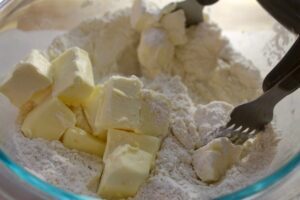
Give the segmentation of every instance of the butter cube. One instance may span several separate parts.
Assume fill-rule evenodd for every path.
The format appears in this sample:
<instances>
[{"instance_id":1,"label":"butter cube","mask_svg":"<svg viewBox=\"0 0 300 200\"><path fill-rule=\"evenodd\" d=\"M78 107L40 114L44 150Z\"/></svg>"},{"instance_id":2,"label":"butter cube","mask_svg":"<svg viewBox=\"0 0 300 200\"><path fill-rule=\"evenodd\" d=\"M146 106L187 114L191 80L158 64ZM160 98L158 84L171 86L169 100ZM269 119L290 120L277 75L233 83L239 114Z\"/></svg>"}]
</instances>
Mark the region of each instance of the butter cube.
<instances>
[{"instance_id":1,"label":"butter cube","mask_svg":"<svg viewBox=\"0 0 300 200\"><path fill-rule=\"evenodd\" d=\"M137 77L133 76L129 78L122 77L118 76L114 76L105 83L104 88L104 96L101 115L99 121L100 127L104 129L112 128L126 130L134 130L138 127L139 123L139 114L141 105L140 98L140 91L142 87L142 84Z\"/></svg>"},{"instance_id":2,"label":"butter cube","mask_svg":"<svg viewBox=\"0 0 300 200\"><path fill-rule=\"evenodd\" d=\"M178 11L170 13L166 15L162 18L161 22L163 26L167 31L170 39L171 41L174 45L182 45L186 43L187 41L186 31L185 26L185 16L183 10L178 10Z\"/></svg>"},{"instance_id":3,"label":"butter cube","mask_svg":"<svg viewBox=\"0 0 300 200\"><path fill-rule=\"evenodd\" d=\"M46 100L51 97L52 90L52 86L50 86L46 88L37 92L32 96L30 100L35 106L40 104Z\"/></svg>"},{"instance_id":4,"label":"butter cube","mask_svg":"<svg viewBox=\"0 0 300 200\"><path fill-rule=\"evenodd\" d=\"M0 87L0 92L7 96L14 105L18 107L22 107L26 103L38 92L43 90L49 87L52 83L52 79L50 73L50 64L48 60L37 50L33 50L27 58L23 61L16 65L14 72L4 82Z\"/></svg>"},{"instance_id":5,"label":"butter cube","mask_svg":"<svg viewBox=\"0 0 300 200\"><path fill-rule=\"evenodd\" d=\"M105 143L97 138L89 134L83 130L79 128L75 127L71 128L69 128L65 133L62 141L64 145L68 148L74 149L99 156L103 156L105 148Z\"/></svg>"},{"instance_id":6,"label":"butter cube","mask_svg":"<svg viewBox=\"0 0 300 200\"><path fill-rule=\"evenodd\" d=\"M143 86L143 84L135 75L128 77L117 76L113 76L106 82L105 87L104 89L109 88L107 89L113 88L121 91L127 95L128 96L134 98L138 98L140 95L140 91Z\"/></svg>"},{"instance_id":7,"label":"butter cube","mask_svg":"<svg viewBox=\"0 0 300 200\"><path fill-rule=\"evenodd\" d=\"M135 195L139 188L146 180L149 175L152 158L151 154L137 148L133 147L129 145L122 145L117 148L111 153L106 162L104 170L98 191L98 193L101 197L108 198L125 198L130 197Z\"/></svg>"},{"instance_id":8,"label":"butter cube","mask_svg":"<svg viewBox=\"0 0 300 200\"><path fill-rule=\"evenodd\" d=\"M37 106L48 99L49 98L51 98L51 94L52 90L51 86L49 87L47 87L47 88L35 93L31 98L30 100L25 103L25 104L21 106L19 110L19 114L17 119L17 123L22 124L28 113L30 112Z\"/></svg>"},{"instance_id":9,"label":"butter cube","mask_svg":"<svg viewBox=\"0 0 300 200\"><path fill-rule=\"evenodd\" d=\"M97 193L99 184L101 179L101 175L103 170L103 168L104 167L101 162L100 171L99 169L100 173L98 175L90 179L86 187L88 190L94 193Z\"/></svg>"},{"instance_id":10,"label":"butter cube","mask_svg":"<svg viewBox=\"0 0 300 200\"><path fill-rule=\"evenodd\" d=\"M152 161L154 161L156 154L158 151L160 147L160 139L157 138L152 136L144 135L137 134L129 132L119 130L109 129L107 135L107 146L106 144L105 152L103 157L104 163L112 152L118 147L127 144L131 145L131 146L139 148L144 151L147 152L152 155Z\"/></svg>"},{"instance_id":11,"label":"butter cube","mask_svg":"<svg viewBox=\"0 0 300 200\"><path fill-rule=\"evenodd\" d=\"M153 78L159 74L160 74L163 69L166 69L173 59L175 50L174 46L170 40L169 40L167 32L163 28L153 27L147 29L142 32L140 42L138 48L138 58L142 66L141 69L144 75L150 78Z\"/></svg>"},{"instance_id":12,"label":"butter cube","mask_svg":"<svg viewBox=\"0 0 300 200\"><path fill-rule=\"evenodd\" d=\"M85 103L83 105L84 112L91 127L93 135L101 137L103 137L106 131L102 128L100 124L100 120L103 104L103 100L104 96L103 87L102 85L97 85L94 89L92 93Z\"/></svg>"},{"instance_id":13,"label":"butter cube","mask_svg":"<svg viewBox=\"0 0 300 200\"><path fill-rule=\"evenodd\" d=\"M243 149L241 145L236 145L231 142L228 138L224 137L220 138L215 139L202 148L204 148L204 150L208 149L220 152L222 155L224 163L227 169L229 168L240 159L241 154Z\"/></svg>"},{"instance_id":14,"label":"butter cube","mask_svg":"<svg viewBox=\"0 0 300 200\"><path fill-rule=\"evenodd\" d=\"M158 137L163 137L167 135L169 126L170 114L171 110L170 109L170 103L166 97L156 92L149 90L144 89L141 93L141 102L140 121L140 125L137 131L138 132L143 134L150 135Z\"/></svg>"},{"instance_id":15,"label":"butter cube","mask_svg":"<svg viewBox=\"0 0 300 200\"><path fill-rule=\"evenodd\" d=\"M83 109L81 106L71 106L70 108L73 112L74 113L76 118L76 122L75 126L82 129L88 133L92 133L92 130L88 122Z\"/></svg>"},{"instance_id":16,"label":"butter cube","mask_svg":"<svg viewBox=\"0 0 300 200\"><path fill-rule=\"evenodd\" d=\"M85 51L76 47L67 50L61 55L53 61L52 65L54 77L54 83L53 92L54 96L58 96L65 104L70 105L77 106L83 103L91 94L93 90L94 86L94 81L92 67L89 57L88 53Z\"/></svg>"},{"instance_id":17,"label":"butter cube","mask_svg":"<svg viewBox=\"0 0 300 200\"><path fill-rule=\"evenodd\" d=\"M21 129L25 136L31 138L38 138L36 137L43 138L49 140L59 140L65 131L69 128L75 126L76 120L75 116L71 110L56 98L52 98L37 106L34 110L29 113L22 124Z\"/></svg>"},{"instance_id":18,"label":"butter cube","mask_svg":"<svg viewBox=\"0 0 300 200\"><path fill-rule=\"evenodd\" d=\"M239 160L242 152L242 146L232 144L228 138L217 138L206 145L206 146L202 147L195 151L192 157L192 163L196 173L201 180L205 182L214 182L219 180L226 172L229 168Z\"/></svg>"},{"instance_id":19,"label":"butter cube","mask_svg":"<svg viewBox=\"0 0 300 200\"><path fill-rule=\"evenodd\" d=\"M135 0L132 7L131 18L131 24L132 28L133 28L140 32L149 27L159 22L161 13L160 14L161 11L159 7L155 3L155 2L147 0Z\"/></svg>"},{"instance_id":20,"label":"butter cube","mask_svg":"<svg viewBox=\"0 0 300 200\"><path fill-rule=\"evenodd\" d=\"M222 154L220 153L221 152L208 150L209 151L199 151L194 154L193 159L193 166L196 171L197 176L203 181L206 182L215 182L219 180L224 174L224 173L227 169L223 161Z\"/></svg>"}]
</instances>

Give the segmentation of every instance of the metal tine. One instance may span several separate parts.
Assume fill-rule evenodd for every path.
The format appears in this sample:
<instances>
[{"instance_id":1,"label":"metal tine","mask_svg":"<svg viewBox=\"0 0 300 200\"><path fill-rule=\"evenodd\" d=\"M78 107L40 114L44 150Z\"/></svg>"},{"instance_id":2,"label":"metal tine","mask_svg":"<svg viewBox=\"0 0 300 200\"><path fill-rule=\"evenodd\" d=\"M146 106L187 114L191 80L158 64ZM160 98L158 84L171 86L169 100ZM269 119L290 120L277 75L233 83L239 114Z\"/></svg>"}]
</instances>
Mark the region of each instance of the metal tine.
<instances>
[{"instance_id":1,"label":"metal tine","mask_svg":"<svg viewBox=\"0 0 300 200\"><path fill-rule=\"evenodd\" d=\"M234 125L236 126L233 126L238 128L235 128L225 134L224 135L224 136L229 138L232 143L237 144L243 144L249 137L247 136L247 132L252 129L244 126L239 126L235 124Z\"/></svg>"},{"instance_id":2,"label":"metal tine","mask_svg":"<svg viewBox=\"0 0 300 200\"><path fill-rule=\"evenodd\" d=\"M238 131L239 128L242 127L242 126L238 124L234 124L234 128L233 126L232 131Z\"/></svg>"},{"instance_id":3,"label":"metal tine","mask_svg":"<svg viewBox=\"0 0 300 200\"><path fill-rule=\"evenodd\" d=\"M227 123L225 128L230 128L233 124L234 126L234 123L232 119Z\"/></svg>"},{"instance_id":4,"label":"metal tine","mask_svg":"<svg viewBox=\"0 0 300 200\"><path fill-rule=\"evenodd\" d=\"M249 135L248 135L245 133L241 135L238 140L237 139L234 143L238 145L242 145L245 141L249 139Z\"/></svg>"},{"instance_id":5,"label":"metal tine","mask_svg":"<svg viewBox=\"0 0 300 200\"><path fill-rule=\"evenodd\" d=\"M299 89L299 81L294 81L299 79L300 73L299 57L297 57L300 51L300 36L298 38L292 47L267 77L264 82L264 89L265 91L261 96L254 100L240 105L233 109L230 115L231 119L225 127L231 130L219 136L226 136L235 143L243 143L249 138L253 138L261 131L263 131L264 127L272 121L274 107L278 102L298 89ZM300 25L297 30L294 25L299 25L300 23L291 15L297 15L296 8L290 9L293 12L288 15L284 15L284 11L288 10L289 3L283 3L286 1L278 0L258 0L261 4L265 6L269 12L280 19L281 22L287 22L290 20L291 23L284 24L300 33ZM300 5L300 1L290 0L285 0L288 2L297 2L298 8ZM282 3L282 10L277 6ZM248 129L244 127L248 125ZM295 3L291 5L297 5ZM300 20L300 15L298 17ZM285 72L287 73L280 73Z\"/></svg>"},{"instance_id":6,"label":"metal tine","mask_svg":"<svg viewBox=\"0 0 300 200\"><path fill-rule=\"evenodd\" d=\"M260 132L259 130L255 129L252 132L249 133L250 138L254 137L256 135ZM254 132L253 132L254 131Z\"/></svg>"},{"instance_id":7,"label":"metal tine","mask_svg":"<svg viewBox=\"0 0 300 200\"><path fill-rule=\"evenodd\" d=\"M240 132L242 132L240 131L244 128L243 127L241 124L239 127L234 130Z\"/></svg>"},{"instance_id":8,"label":"metal tine","mask_svg":"<svg viewBox=\"0 0 300 200\"><path fill-rule=\"evenodd\" d=\"M244 126L243 127L240 131L241 132L243 132L249 129L248 127Z\"/></svg>"},{"instance_id":9,"label":"metal tine","mask_svg":"<svg viewBox=\"0 0 300 200\"><path fill-rule=\"evenodd\" d=\"M253 128L249 128L249 130L247 130L246 134L250 134L254 131L255 131L257 130Z\"/></svg>"},{"instance_id":10,"label":"metal tine","mask_svg":"<svg viewBox=\"0 0 300 200\"><path fill-rule=\"evenodd\" d=\"M226 130L222 132L224 133L225 132L224 136L228 137L232 137L234 135L234 131L231 129L226 129Z\"/></svg>"},{"instance_id":11,"label":"metal tine","mask_svg":"<svg viewBox=\"0 0 300 200\"><path fill-rule=\"evenodd\" d=\"M229 139L233 142L239 138L239 132L236 132L230 136Z\"/></svg>"},{"instance_id":12,"label":"metal tine","mask_svg":"<svg viewBox=\"0 0 300 200\"><path fill-rule=\"evenodd\" d=\"M232 143L239 145L241 145L250 138L254 137L259 131L257 129L245 126L239 125L233 122L233 120L230 120L230 122L228 122L226 126L221 127L221 128L218 130L222 132L222 137L226 137L229 138Z\"/></svg>"}]
</instances>

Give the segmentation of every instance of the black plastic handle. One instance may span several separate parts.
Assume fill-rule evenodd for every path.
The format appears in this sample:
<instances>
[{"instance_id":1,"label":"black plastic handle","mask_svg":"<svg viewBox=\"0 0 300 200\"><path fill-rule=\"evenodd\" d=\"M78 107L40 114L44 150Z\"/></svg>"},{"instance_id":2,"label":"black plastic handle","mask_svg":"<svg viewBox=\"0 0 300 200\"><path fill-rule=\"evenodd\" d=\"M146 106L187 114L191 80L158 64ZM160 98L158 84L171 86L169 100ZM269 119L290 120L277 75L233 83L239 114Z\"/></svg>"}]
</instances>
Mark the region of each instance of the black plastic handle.
<instances>
[{"instance_id":1,"label":"black plastic handle","mask_svg":"<svg viewBox=\"0 0 300 200\"><path fill-rule=\"evenodd\" d=\"M300 64L298 65L296 65L292 71L285 76L282 80L269 90L262 95L262 97L269 98L267 102L268 102L269 105L273 105L274 106L280 101L284 98L292 93L297 90L300 86Z\"/></svg>"},{"instance_id":2,"label":"black plastic handle","mask_svg":"<svg viewBox=\"0 0 300 200\"><path fill-rule=\"evenodd\" d=\"M259 100L263 101L263 103L268 103L269 108L273 109L276 104L284 98L292 93L297 90L300 86L300 64L299 64L295 66L294 65L293 70L292 70L287 74L273 87L268 90L256 100L260 101Z\"/></svg>"},{"instance_id":3,"label":"black plastic handle","mask_svg":"<svg viewBox=\"0 0 300 200\"><path fill-rule=\"evenodd\" d=\"M298 37L298 38L291 48L281 60L265 78L263 82L263 88L264 92L270 89L271 88L296 67L300 64L300 37Z\"/></svg>"},{"instance_id":4,"label":"black plastic handle","mask_svg":"<svg viewBox=\"0 0 300 200\"><path fill-rule=\"evenodd\" d=\"M267 11L279 22L288 29L298 34L300 34L300 1L298 0L258 0L258 1L265 9Z\"/></svg>"},{"instance_id":5,"label":"black plastic handle","mask_svg":"<svg viewBox=\"0 0 300 200\"><path fill-rule=\"evenodd\" d=\"M289 74L280 82L279 81L278 87L282 90L287 91L285 92L291 93L293 92L300 87L300 64L298 64L293 71Z\"/></svg>"},{"instance_id":6,"label":"black plastic handle","mask_svg":"<svg viewBox=\"0 0 300 200\"><path fill-rule=\"evenodd\" d=\"M293 32L300 34L300 0L257 0L265 9L267 11L279 22L288 29ZM298 38L294 44L287 53L281 60L267 76L264 80L263 85L263 91L265 92L274 86L279 81L296 67L297 67L300 61L300 39Z\"/></svg>"},{"instance_id":7,"label":"black plastic handle","mask_svg":"<svg viewBox=\"0 0 300 200\"><path fill-rule=\"evenodd\" d=\"M197 0L198 2L199 3L204 6L211 5L217 2L219 0Z\"/></svg>"}]
</instances>

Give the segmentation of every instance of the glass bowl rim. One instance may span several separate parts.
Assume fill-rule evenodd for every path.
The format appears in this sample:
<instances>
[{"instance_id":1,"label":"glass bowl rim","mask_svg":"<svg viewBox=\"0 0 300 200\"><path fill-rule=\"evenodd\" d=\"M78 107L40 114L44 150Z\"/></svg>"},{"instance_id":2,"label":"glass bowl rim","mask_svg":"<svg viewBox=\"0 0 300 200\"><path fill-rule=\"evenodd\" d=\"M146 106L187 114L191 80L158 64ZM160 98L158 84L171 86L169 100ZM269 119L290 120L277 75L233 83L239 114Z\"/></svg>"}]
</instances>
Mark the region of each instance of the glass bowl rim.
<instances>
[{"instance_id":1,"label":"glass bowl rim","mask_svg":"<svg viewBox=\"0 0 300 200\"><path fill-rule=\"evenodd\" d=\"M95 200L100 198L89 197L89 196L80 195L70 192L64 191L64 190L50 184L33 175L22 167L17 164L13 161L0 149L0 162L7 168L12 172L18 176L19 178L35 188L39 190L56 198L63 200L71 200L69 199L78 200ZM300 151L296 155L285 164L274 172L252 184L231 193L215 198L215 200L229 200L242 199L256 194L272 186L281 180L293 171L296 167L300 166Z\"/></svg>"},{"instance_id":2,"label":"glass bowl rim","mask_svg":"<svg viewBox=\"0 0 300 200\"><path fill-rule=\"evenodd\" d=\"M35 176L16 163L12 160L0 149L0 163L4 165L8 169L16 175L22 180L37 189L56 198L63 200L91 200L102 199L81 195L66 191L50 184L46 182ZM215 198L215 200L233 200L247 198L259 193L272 186L282 180L299 166L300 166L300 150L286 163L278 169L273 172L269 175L259 180L252 184L238 190L222 196ZM0 7L9 1L3 1L3 2L0 0Z\"/></svg>"}]
</instances>

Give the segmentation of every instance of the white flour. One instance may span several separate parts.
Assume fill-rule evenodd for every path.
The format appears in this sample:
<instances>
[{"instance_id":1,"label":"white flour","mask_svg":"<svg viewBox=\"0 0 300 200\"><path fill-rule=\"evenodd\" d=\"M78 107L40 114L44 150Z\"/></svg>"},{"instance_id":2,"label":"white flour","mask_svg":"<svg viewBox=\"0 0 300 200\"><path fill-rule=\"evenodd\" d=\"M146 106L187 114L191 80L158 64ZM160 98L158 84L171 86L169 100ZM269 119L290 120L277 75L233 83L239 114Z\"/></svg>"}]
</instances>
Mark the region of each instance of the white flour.
<instances>
[{"instance_id":1,"label":"white flour","mask_svg":"<svg viewBox=\"0 0 300 200\"><path fill-rule=\"evenodd\" d=\"M13 160L24 167L29 171L38 177L48 182L64 189L78 193L89 195L96 195L86 189L86 185L91 179L93 177L99 174L102 161L98 157L65 148L60 142L56 141L50 142L43 139L29 139L23 136L18 130L15 123L17 115L17 112L4 96L0 95L0 102L1 116L0 127L2 143L3 147Z\"/></svg>"},{"instance_id":2,"label":"white flour","mask_svg":"<svg viewBox=\"0 0 300 200\"><path fill-rule=\"evenodd\" d=\"M232 106L223 102L212 102L207 105L199 105L195 107L188 96L186 88L182 84L178 77L172 78L157 78L149 87L165 94L172 101L173 107L171 127L174 133L166 138L158 155L156 163L156 167L153 173L154 175L140 190L134 199L140 199L144 200L153 199L209 199L220 195L225 194L250 184L262 177L267 173L267 167L271 162L275 154L277 141L270 126L263 134L258 137L254 143L247 148L247 156L243 158L241 162L228 171L225 178L218 183L211 185L207 185L198 180L191 164L192 160L192 155L190 150L193 146L201 143L201 137L207 137L205 134L226 123L227 117L231 110Z\"/></svg>"},{"instance_id":3,"label":"white flour","mask_svg":"<svg viewBox=\"0 0 300 200\"><path fill-rule=\"evenodd\" d=\"M254 98L259 92L260 79L258 71L245 59L233 51L226 40L222 38L217 27L208 23L204 23L198 26L190 28L187 32L189 40L187 44L176 48L176 56L170 68L162 70L162 75L153 80L144 80L146 87L163 93L172 103L171 124L170 133L163 143L160 151L157 156L156 165L149 180L144 184L133 199L138 200L175 199L173 200L207 199L231 192L254 182L265 175L275 153L277 142L271 128L257 138L247 149L248 154L240 163L229 170L223 180L213 185L207 185L198 180L191 164L191 154L193 150L201 145L208 132L225 123L232 106L224 103L216 102L205 105L196 105L200 103L205 104L213 100L223 100L233 104ZM14 160L42 179L64 189L81 194L96 195L86 188L87 183L100 172L101 160L97 157L64 148L59 142L50 142L40 139L27 139L18 131L13 122L17 112L9 104L6 99L1 98L1 117L6 116L5 120L1 120L1 127L6 135L4 147ZM136 50L140 36L129 27L129 10L106 16L102 19L95 19L84 23L69 33L56 39L47 51L50 59L55 58L59 53L72 46L78 46L88 51L95 69L96 76L98 80L111 74L135 74L140 75L140 67L137 60Z\"/></svg>"}]
</instances>

